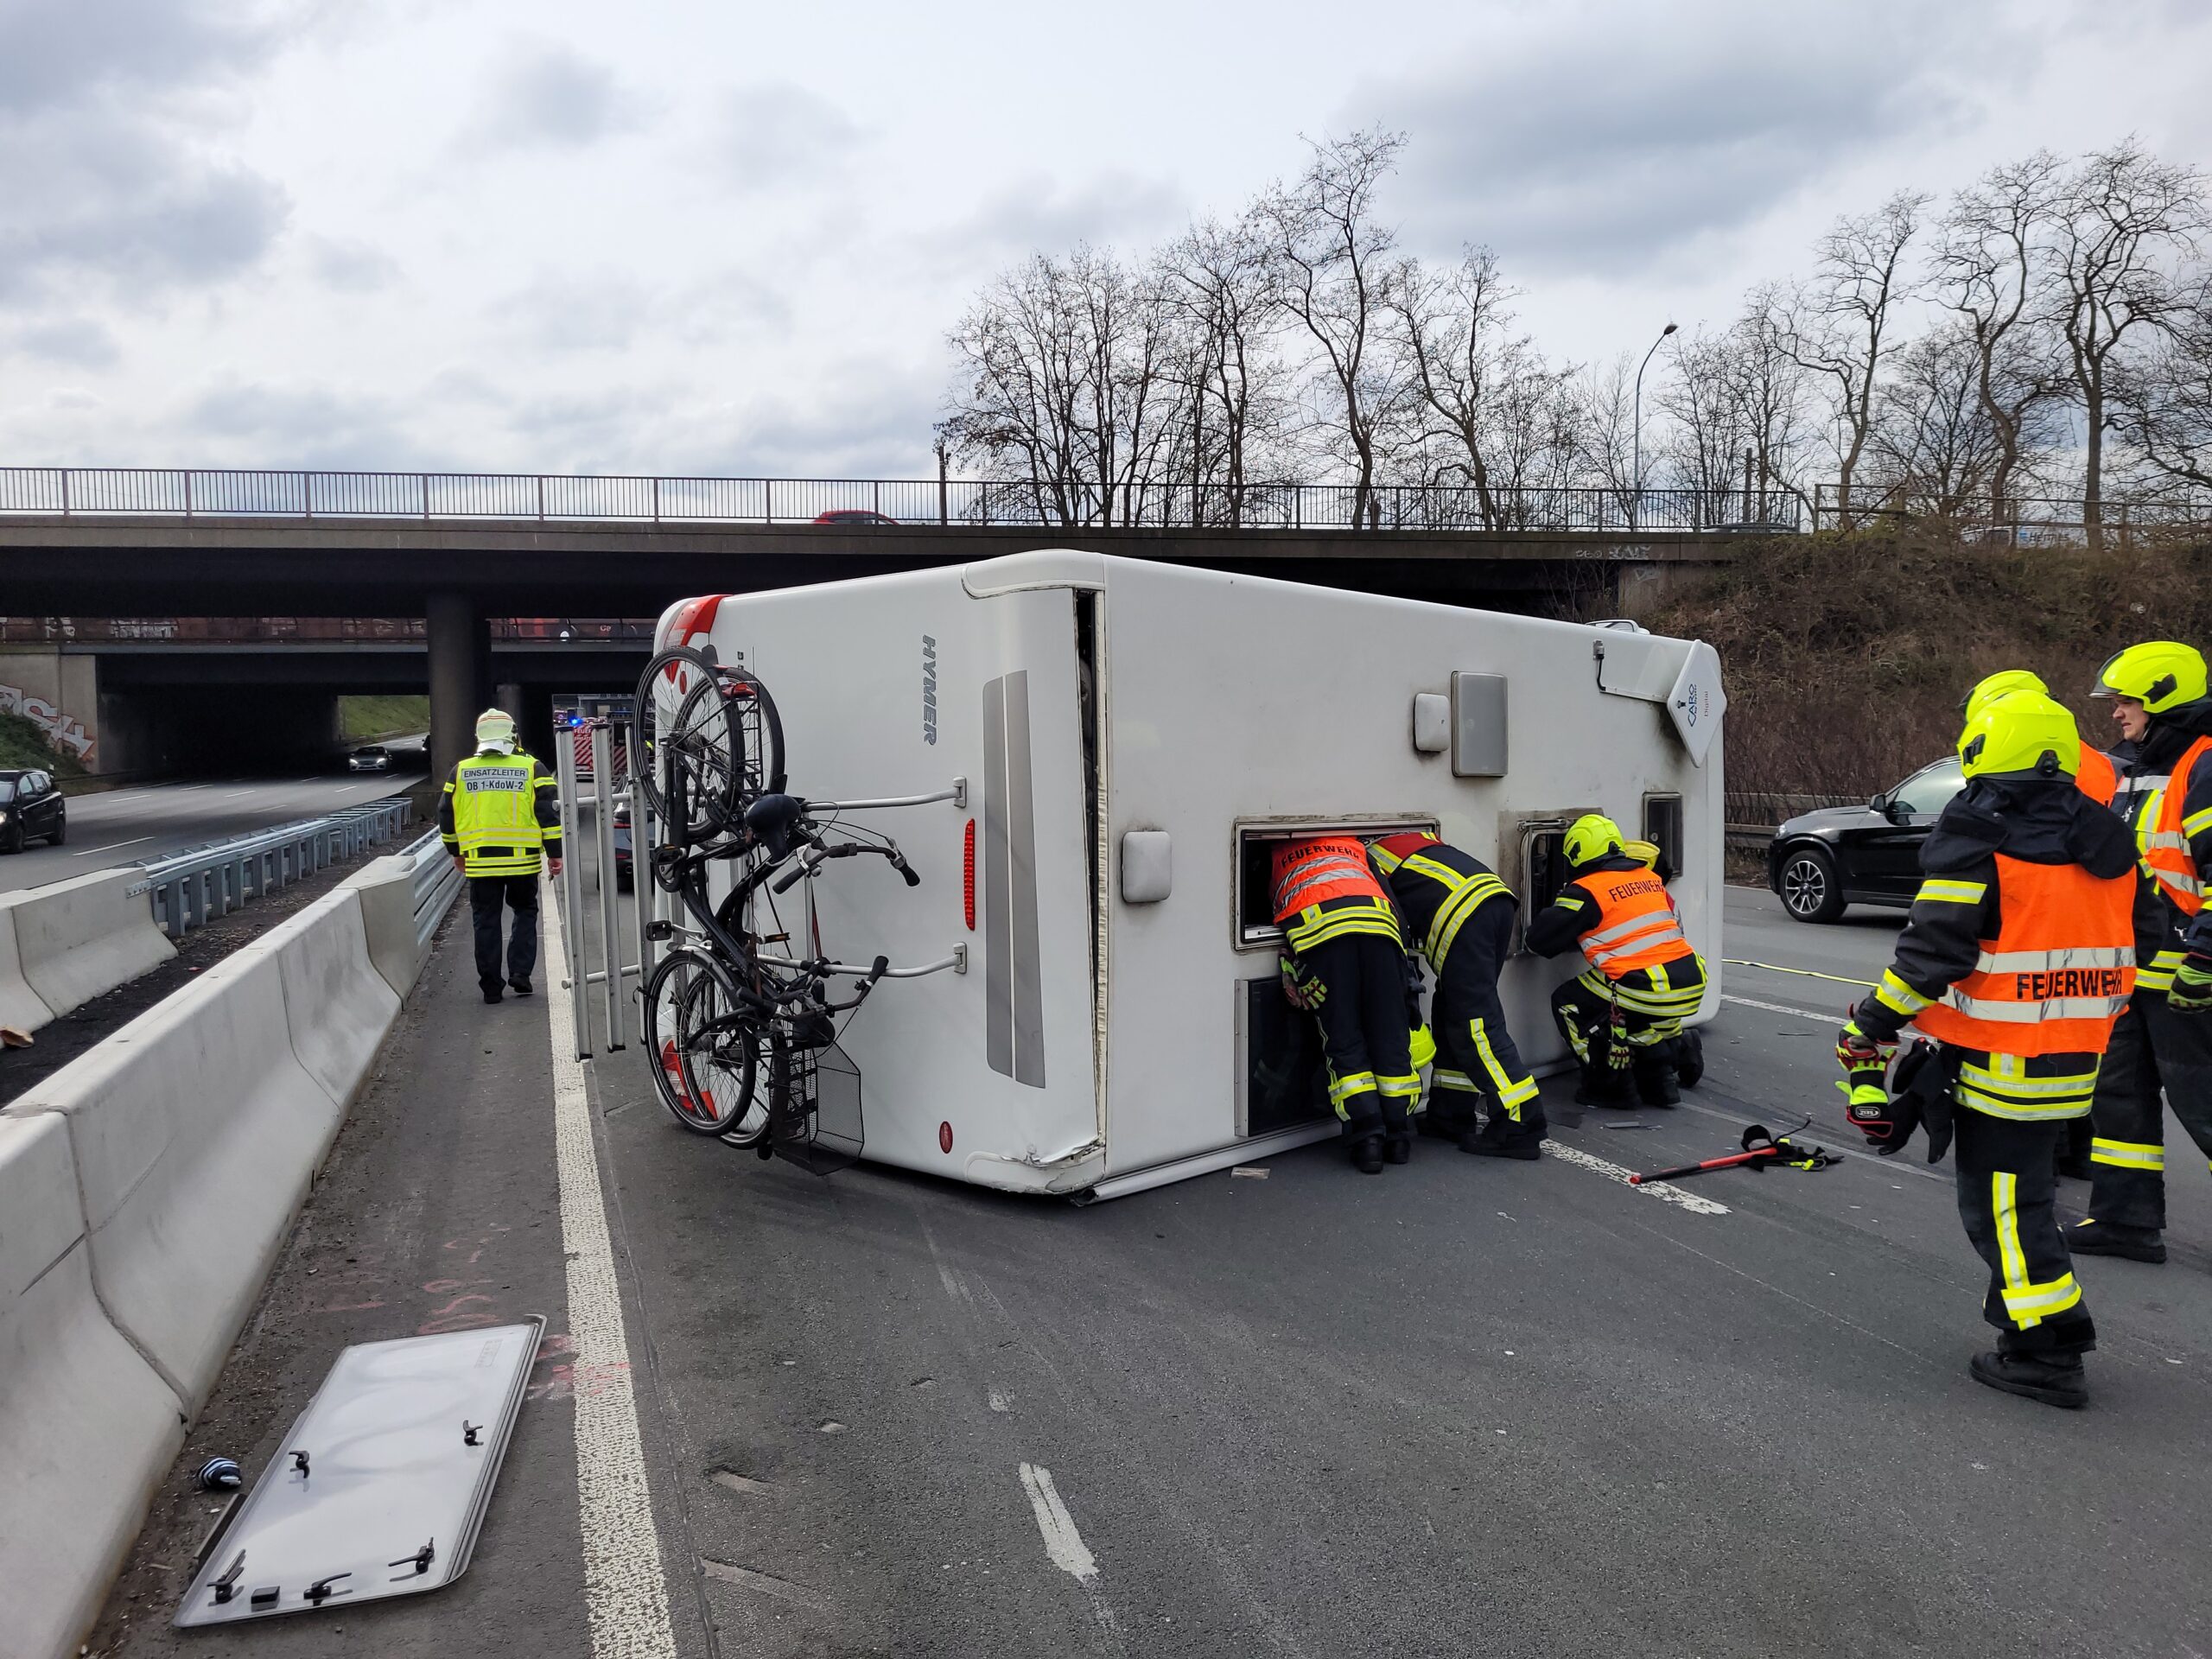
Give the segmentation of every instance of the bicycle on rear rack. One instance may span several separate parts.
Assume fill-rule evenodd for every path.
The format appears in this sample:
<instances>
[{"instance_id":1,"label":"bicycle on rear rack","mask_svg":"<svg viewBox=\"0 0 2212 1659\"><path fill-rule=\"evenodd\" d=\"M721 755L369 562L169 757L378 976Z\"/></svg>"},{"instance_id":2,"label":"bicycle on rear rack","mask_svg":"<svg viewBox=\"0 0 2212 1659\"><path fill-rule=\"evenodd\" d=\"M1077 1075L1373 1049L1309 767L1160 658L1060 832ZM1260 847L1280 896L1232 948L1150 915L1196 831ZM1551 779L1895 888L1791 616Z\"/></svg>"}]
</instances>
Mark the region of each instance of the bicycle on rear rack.
<instances>
[{"instance_id":1,"label":"bicycle on rear rack","mask_svg":"<svg viewBox=\"0 0 2212 1659\"><path fill-rule=\"evenodd\" d=\"M643 759L639 781L669 836L652 855L652 882L680 900L685 917L651 922L648 938L674 944L654 966L644 986L645 1035L658 1096L684 1129L825 1173L858 1160L865 1143L859 1071L837 1046L840 1017L857 1010L880 982L965 967L963 953L923 967L895 969L880 956L866 968L830 960L822 946L812 881L826 862L858 856L882 856L912 887L920 880L888 836L839 823L837 814L862 806L907 805L908 800L811 804L785 792L780 719L760 677L718 664L712 652L683 648L657 655L640 680L638 706ZM800 882L806 884L795 950L776 900ZM728 892L713 900L709 874L716 864L735 866ZM833 998L829 988L842 977L858 982L849 997Z\"/></svg>"}]
</instances>

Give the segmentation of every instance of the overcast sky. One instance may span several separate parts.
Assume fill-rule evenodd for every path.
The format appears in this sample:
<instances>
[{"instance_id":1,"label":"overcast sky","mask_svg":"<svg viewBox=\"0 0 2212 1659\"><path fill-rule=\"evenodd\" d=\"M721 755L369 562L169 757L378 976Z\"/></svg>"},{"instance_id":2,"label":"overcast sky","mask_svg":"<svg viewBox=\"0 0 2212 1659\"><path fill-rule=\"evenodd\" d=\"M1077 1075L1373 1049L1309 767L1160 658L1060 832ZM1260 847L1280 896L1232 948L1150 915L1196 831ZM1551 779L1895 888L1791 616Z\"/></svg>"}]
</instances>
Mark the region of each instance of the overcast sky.
<instances>
[{"instance_id":1,"label":"overcast sky","mask_svg":"<svg viewBox=\"0 0 2212 1659\"><path fill-rule=\"evenodd\" d=\"M1033 247L1145 246L1298 165L1300 137L1386 122L1411 139L1386 207L1413 249L1449 257L1467 240L1491 244L1526 294L1521 314L1553 354L1586 361L1645 346L1665 320L1725 324L1748 283L1803 268L1805 245L1827 219L1909 184L1941 192L2040 144L2070 152L2135 133L2168 159L2212 163L2212 8L2196 0L1400 0L1387 8L1303 0L1128 0L1109 10L964 1L762 5L549 0L0 0L0 463L366 467L920 477L948 366L942 336L980 282Z\"/></svg>"}]
</instances>

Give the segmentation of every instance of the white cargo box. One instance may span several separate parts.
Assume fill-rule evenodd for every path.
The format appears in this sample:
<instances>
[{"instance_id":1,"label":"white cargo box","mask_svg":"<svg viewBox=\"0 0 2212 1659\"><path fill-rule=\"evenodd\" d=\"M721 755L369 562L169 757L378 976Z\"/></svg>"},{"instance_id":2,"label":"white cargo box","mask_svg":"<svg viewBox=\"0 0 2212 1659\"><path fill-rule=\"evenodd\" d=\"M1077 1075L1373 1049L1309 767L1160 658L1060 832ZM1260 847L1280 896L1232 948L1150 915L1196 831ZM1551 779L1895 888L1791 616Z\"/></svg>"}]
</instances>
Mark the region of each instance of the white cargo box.
<instances>
[{"instance_id":1,"label":"white cargo box","mask_svg":"<svg viewBox=\"0 0 2212 1659\"><path fill-rule=\"evenodd\" d=\"M697 619L686 636L759 671L781 709L791 791L815 800L924 795L965 779L967 800L872 814L924 877L912 891L877 860L831 864L816 886L824 946L845 961L937 962L966 942L969 970L881 984L840 1039L863 1077L868 1159L1004 1189L1104 1197L1245 1160L1337 1132L1318 1094L1311 1021L1281 1001L1266 888L1268 842L1291 832L1424 826L1494 865L1531 912L1562 880L1557 838L1574 816L1596 808L1669 850L1683 923L1714 971L1700 1019L1717 1005L1724 837L1719 664L1709 646L1634 632L1421 603L1082 552L1058 550L671 608L661 644L680 615ZM1546 1006L1550 987L1580 965L1518 956L1503 989L1516 1040L1540 1070L1565 1056ZM972 823L975 899L970 926L963 876Z\"/></svg>"}]
</instances>

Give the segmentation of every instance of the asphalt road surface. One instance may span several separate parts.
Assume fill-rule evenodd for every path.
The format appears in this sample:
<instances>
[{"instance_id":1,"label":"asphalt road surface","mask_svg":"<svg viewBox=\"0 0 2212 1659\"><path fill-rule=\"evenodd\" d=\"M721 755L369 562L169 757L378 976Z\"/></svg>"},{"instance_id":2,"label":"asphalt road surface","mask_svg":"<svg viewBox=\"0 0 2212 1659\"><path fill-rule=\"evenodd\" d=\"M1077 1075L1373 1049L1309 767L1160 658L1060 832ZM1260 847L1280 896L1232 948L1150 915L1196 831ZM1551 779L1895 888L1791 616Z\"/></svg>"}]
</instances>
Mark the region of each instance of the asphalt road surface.
<instances>
[{"instance_id":1,"label":"asphalt road surface","mask_svg":"<svg viewBox=\"0 0 2212 1659\"><path fill-rule=\"evenodd\" d=\"M121 789L73 798L67 803L67 841L60 848L36 842L21 854L0 855L0 892L33 887L119 864L137 862L221 838L317 815L399 791L415 780L415 771L382 774L299 776L278 779L241 779Z\"/></svg>"},{"instance_id":2,"label":"asphalt road surface","mask_svg":"<svg viewBox=\"0 0 2212 1659\"><path fill-rule=\"evenodd\" d=\"M2212 1649L2207 1414L2212 1408L2212 1182L2177 1157L2170 1264L2077 1263L2100 1322L2088 1409L2063 1414L1974 1384L1983 1272L1958 1227L1948 1169L1854 1154L1827 1172L1719 1175L1668 1194L1628 1187L1615 1175L1728 1150L1744 1122L1815 1116L1809 1138L1845 1146L1831 1046L1839 1013L1885 962L1897 916L1799 927L1762 893L1731 893L1728 912L1726 1003L1707 1033L1707 1079L1676 1112L1581 1112L1550 1082L1554 1145L1535 1165L1480 1160L1424 1141L1412 1165L1361 1178L1328 1146L1081 1210L861 1166L823 1180L683 1134L657 1105L636 1049L566 1069L546 996L483 1007L455 923L378 1085L355 1110L302 1229L176 1472L224 1450L259 1469L342 1342L543 1311L553 1337L469 1575L441 1596L232 1632L225 1653L1184 1655L2187 1655ZM162 1627L205 1500L160 1509L92 1650L207 1652Z\"/></svg>"}]
</instances>

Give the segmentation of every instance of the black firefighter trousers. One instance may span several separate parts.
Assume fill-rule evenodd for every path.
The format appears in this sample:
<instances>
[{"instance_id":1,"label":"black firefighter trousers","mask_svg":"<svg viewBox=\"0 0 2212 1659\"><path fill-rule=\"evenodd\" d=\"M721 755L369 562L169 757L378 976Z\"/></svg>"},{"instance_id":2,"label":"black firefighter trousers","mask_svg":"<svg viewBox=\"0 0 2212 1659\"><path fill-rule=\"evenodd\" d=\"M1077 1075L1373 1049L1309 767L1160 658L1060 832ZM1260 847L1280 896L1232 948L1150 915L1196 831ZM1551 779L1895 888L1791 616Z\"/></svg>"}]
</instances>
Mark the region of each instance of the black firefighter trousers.
<instances>
[{"instance_id":1,"label":"black firefighter trousers","mask_svg":"<svg viewBox=\"0 0 2212 1659\"><path fill-rule=\"evenodd\" d=\"M2093 1109L2092 1191L2088 1214L2103 1227L2159 1230L2164 1226L2164 1107L2168 1104L2202 1153L2212 1158L2212 1014L2175 1012L2159 990L2138 989L2113 1031L2099 1074Z\"/></svg>"},{"instance_id":2,"label":"black firefighter trousers","mask_svg":"<svg viewBox=\"0 0 2212 1659\"><path fill-rule=\"evenodd\" d=\"M539 881L537 873L524 874L470 877L467 882L474 928L475 958L480 988L487 994L499 990L508 980L528 977L536 967L538 948ZM505 974L501 973L501 924L503 906L514 912L512 935L507 943Z\"/></svg>"},{"instance_id":3,"label":"black firefighter trousers","mask_svg":"<svg viewBox=\"0 0 2212 1659\"><path fill-rule=\"evenodd\" d=\"M1313 989L1328 1071L1329 1097L1350 1138L1383 1134L1394 1139L1409 1138L1421 1085L1412 1062L1403 950L1395 938L1378 933L1348 933L1301 950L1298 959L1318 986Z\"/></svg>"},{"instance_id":4,"label":"black firefighter trousers","mask_svg":"<svg viewBox=\"0 0 2212 1659\"><path fill-rule=\"evenodd\" d=\"M2032 1122L2000 1118L1961 1104L1955 1111L1958 1211L1970 1240L1991 1270L1984 1319L1999 1332L1999 1351L2051 1356L2087 1351L2094 1347L2094 1329L2055 1211L2054 1157L2066 1120Z\"/></svg>"},{"instance_id":5,"label":"black firefighter trousers","mask_svg":"<svg viewBox=\"0 0 2212 1659\"><path fill-rule=\"evenodd\" d=\"M1431 1007L1430 1023L1439 1050L1430 1108L1439 1129L1461 1134L1474 1128L1471 1108L1478 1099L1485 1105L1491 1136L1504 1140L1542 1139L1547 1126L1536 1083L1509 1032L1497 988L1498 976L1508 955L1518 905L1509 894L1482 903L1461 925L1443 964Z\"/></svg>"}]
</instances>

